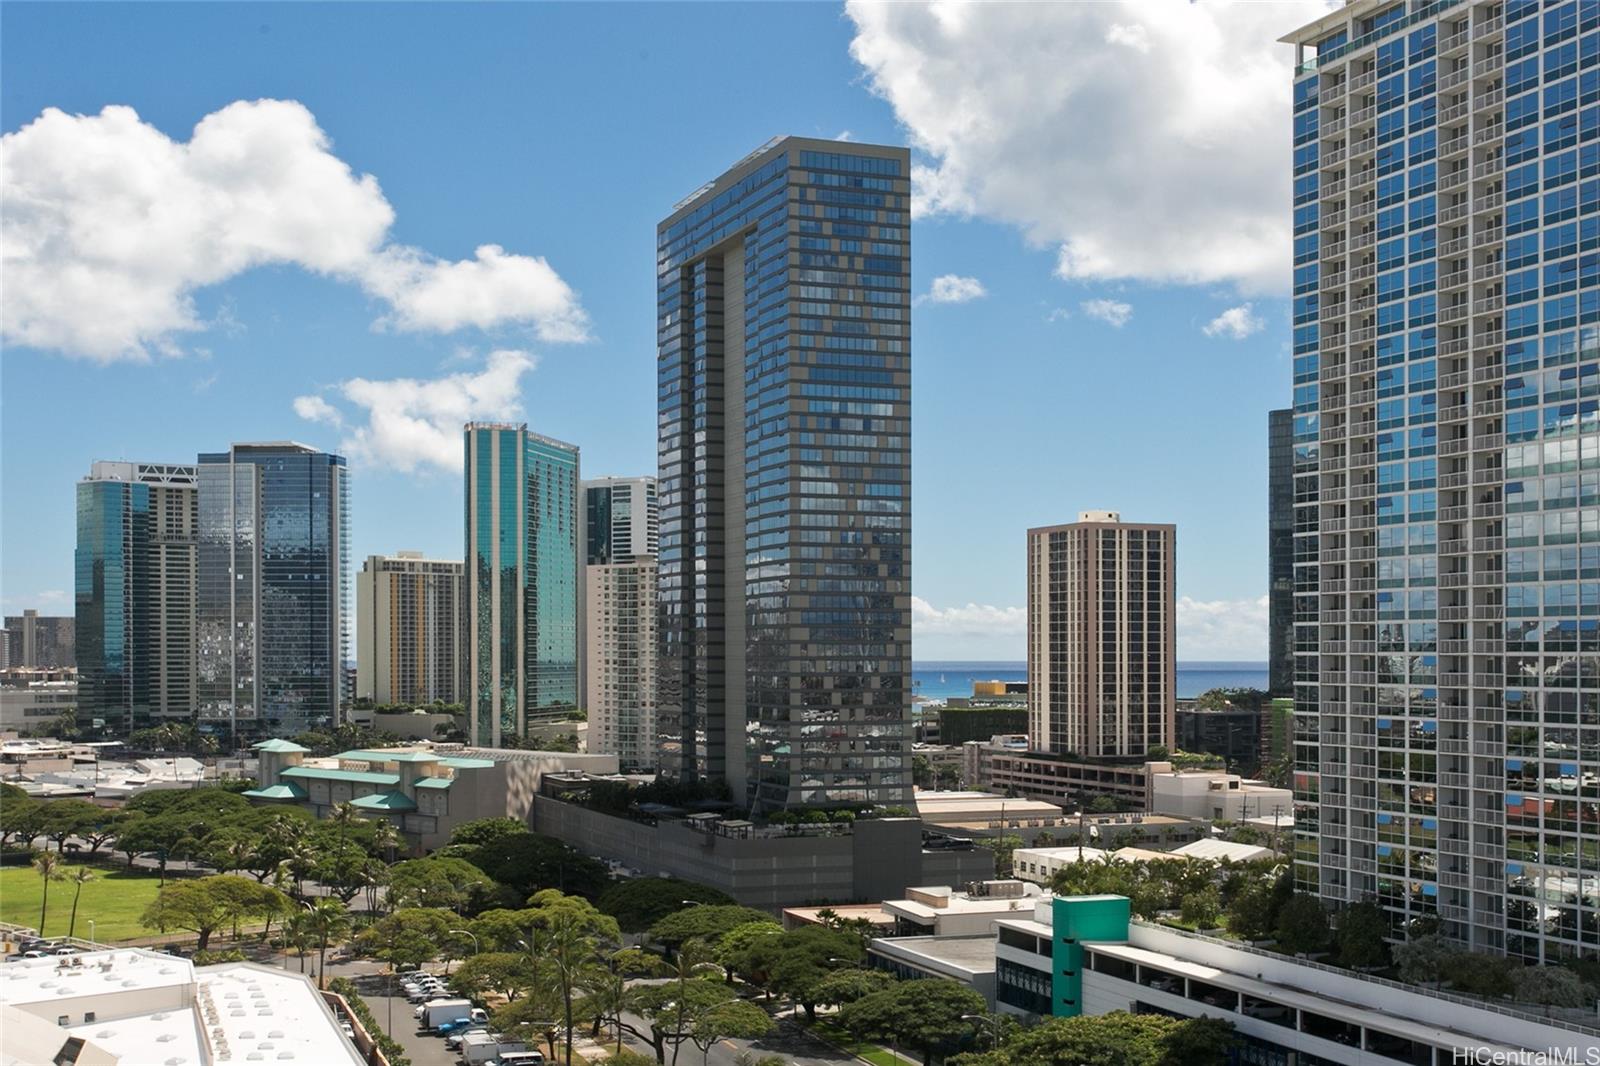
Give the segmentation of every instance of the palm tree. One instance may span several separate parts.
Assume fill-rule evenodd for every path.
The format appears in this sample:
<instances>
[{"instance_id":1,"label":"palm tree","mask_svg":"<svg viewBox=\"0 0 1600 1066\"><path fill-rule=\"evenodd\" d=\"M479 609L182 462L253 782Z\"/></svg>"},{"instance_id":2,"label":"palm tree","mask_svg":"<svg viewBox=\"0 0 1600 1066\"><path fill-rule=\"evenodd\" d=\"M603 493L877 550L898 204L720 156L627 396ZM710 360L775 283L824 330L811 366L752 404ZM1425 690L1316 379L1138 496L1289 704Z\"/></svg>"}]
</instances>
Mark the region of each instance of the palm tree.
<instances>
[{"instance_id":1,"label":"palm tree","mask_svg":"<svg viewBox=\"0 0 1600 1066\"><path fill-rule=\"evenodd\" d=\"M350 826L361 819L360 809L351 802L341 802L333 806L326 817L327 821L338 829L337 845L331 869L339 888L344 887L345 855L345 843Z\"/></svg>"},{"instance_id":2,"label":"palm tree","mask_svg":"<svg viewBox=\"0 0 1600 1066\"><path fill-rule=\"evenodd\" d=\"M329 940L337 942L350 932L351 920L343 905L333 898L325 897L316 900L306 912L309 926L316 938L319 948L318 987L325 987L325 958Z\"/></svg>"},{"instance_id":3,"label":"palm tree","mask_svg":"<svg viewBox=\"0 0 1600 1066\"><path fill-rule=\"evenodd\" d=\"M75 923L79 900L84 885L95 878L94 872L89 867L80 867L72 874L71 879L76 887L72 906L68 937L72 937L75 930Z\"/></svg>"},{"instance_id":4,"label":"palm tree","mask_svg":"<svg viewBox=\"0 0 1600 1066\"><path fill-rule=\"evenodd\" d=\"M305 910L296 910L285 919L282 928L285 945L294 948L300 958L300 973L305 973L305 958L308 950L316 941L312 927L309 912Z\"/></svg>"},{"instance_id":5,"label":"palm tree","mask_svg":"<svg viewBox=\"0 0 1600 1066\"><path fill-rule=\"evenodd\" d=\"M393 824L386 820L378 820L374 822L373 849L390 864L394 862L396 850L403 845L404 841L399 832Z\"/></svg>"},{"instance_id":6,"label":"palm tree","mask_svg":"<svg viewBox=\"0 0 1600 1066\"><path fill-rule=\"evenodd\" d=\"M544 957L560 990L563 1002L566 1047L565 1066L571 1066L573 1050L573 1009L574 991L597 961L597 952L594 942L586 933L581 923L568 913L558 913L551 921L544 944Z\"/></svg>"},{"instance_id":7,"label":"palm tree","mask_svg":"<svg viewBox=\"0 0 1600 1066\"><path fill-rule=\"evenodd\" d=\"M46 850L34 856L32 864L43 880L43 890L41 902L41 913L38 933L42 938L45 934L44 927L47 913L48 887L51 882L65 880L66 874L63 868L63 859L59 853Z\"/></svg>"}]
</instances>

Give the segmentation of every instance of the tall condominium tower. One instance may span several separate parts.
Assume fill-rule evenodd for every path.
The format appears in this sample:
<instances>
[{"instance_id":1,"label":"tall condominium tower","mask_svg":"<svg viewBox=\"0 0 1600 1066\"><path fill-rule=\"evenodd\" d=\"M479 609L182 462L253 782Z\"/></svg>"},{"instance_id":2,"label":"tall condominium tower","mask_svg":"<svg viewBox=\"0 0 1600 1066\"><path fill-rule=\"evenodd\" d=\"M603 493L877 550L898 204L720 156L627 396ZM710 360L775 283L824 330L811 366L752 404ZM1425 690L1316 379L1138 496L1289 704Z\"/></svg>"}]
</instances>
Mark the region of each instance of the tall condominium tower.
<instances>
[{"instance_id":1,"label":"tall condominium tower","mask_svg":"<svg viewBox=\"0 0 1600 1066\"><path fill-rule=\"evenodd\" d=\"M236 443L226 452L199 455L198 660L201 725L237 738L249 735L291 736L313 728L336 726L342 717L344 663L349 657L349 486L345 458L293 442Z\"/></svg>"},{"instance_id":2,"label":"tall condominium tower","mask_svg":"<svg viewBox=\"0 0 1600 1066\"><path fill-rule=\"evenodd\" d=\"M71 667L75 665L75 620L73 616L43 616L33 609L25 609L21 615L5 617L5 627L8 635L10 666L44 669Z\"/></svg>"},{"instance_id":3,"label":"tall condominium tower","mask_svg":"<svg viewBox=\"0 0 1600 1066\"><path fill-rule=\"evenodd\" d=\"M785 137L773 140L675 206L657 230L659 460L661 517L658 712L662 772L676 778L724 780L736 799L767 810L795 804L908 802L910 792L910 442L909 157L906 149Z\"/></svg>"},{"instance_id":4,"label":"tall condominium tower","mask_svg":"<svg viewBox=\"0 0 1600 1066\"><path fill-rule=\"evenodd\" d=\"M1269 692L1276 697L1291 697L1294 689L1294 525L1296 513L1294 505L1294 414L1291 408L1269 412L1268 431L1269 473L1268 477L1269 631Z\"/></svg>"},{"instance_id":5,"label":"tall condominium tower","mask_svg":"<svg viewBox=\"0 0 1600 1066\"><path fill-rule=\"evenodd\" d=\"M80 716L85 720L102 719L121 736L162 719L192 720L197 706L195 647L197 495L195 466L97 461L77 487L77 543L75 555L75 597Z\"/></svg>"},{"instance_id":6,"label":"tall condominium tower","mask_svg":"<svg viewBox=\"0 0 1600 1066\"><path fill-rule=\"evenodd\" d=\"M1038 752L1073 753L1083 759L1142 758L1150 748L1173 745L1175 713L1174 525L1124 523L1115 511L1086 511L1073 523L1028 530L1028 694L1030 747Z\"/></svg>"},{"instance_id":7,"label":"tall condominium tower","mask_svg":"<svg viewBox=\"0 0 1600 1066\"><path fill-rule=\"evenodd\" d=\"M618 755L624 769L647 770L656 767L655 663L658 508L655 477L589 479L583 482L587 545L584 587L584 689L582 702L588 713L588 752Z\"/></svg>"},{"instance_id":8,"label":"tall condominium tower","mask_svg":"<svg viewBox=\"0 0 1600 1066\"><path fill-rule=\"evenodd\" d=\"M1437 918L1442 932L1474 948L1546 963L1600 948L1600 816L1594 784L1600 769L1600 363L1600 68L1600 24L1594 4L1448 0L1422 5L1357 0L1284 38L1294 44L1294 366L1297 632L1297 880L1332 901L1377 897L1400 934L1407 920Z\"/></svg>"},{"instance_id":9,"label":"tall condominium tower","mask_svg":"<svg viewBox=\"0 0 1600 1066\"><path fill-rule=\"evenodd\" d=\"M462 562L427 559L418 552L401 551L392 556L369 556L357 576L357 678L355 696L381 704L460 703L460 661L464 632L461 624Z\"/></svg>"},{"instance_id":10,"label":"tall condominium tower","mask_svg":"<svg viewBox=\"0 0 1600 1066\"><path fill-rule=\"evenodd\" d=\"M472 743L496 747L504 736L521 736L531 722L560 720L578 705L581 671L581 569L583 543L578 447L529 432L525 424L471 423L465 427L465 624L468 632L463 687Z\"/></svg>"}]
</instances>

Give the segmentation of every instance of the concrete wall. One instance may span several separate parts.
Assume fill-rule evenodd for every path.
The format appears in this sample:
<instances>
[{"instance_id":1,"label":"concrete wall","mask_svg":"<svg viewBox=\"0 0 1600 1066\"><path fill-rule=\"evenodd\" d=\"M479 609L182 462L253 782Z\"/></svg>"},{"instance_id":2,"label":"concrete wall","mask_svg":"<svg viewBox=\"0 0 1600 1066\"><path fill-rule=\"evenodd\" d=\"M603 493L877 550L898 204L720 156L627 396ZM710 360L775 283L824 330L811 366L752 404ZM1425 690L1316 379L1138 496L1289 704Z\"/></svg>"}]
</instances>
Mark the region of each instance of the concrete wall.
<instances>
[{"instance_id":1,"label":"concrete wall","mask_svg":"<svg viewBox=\"0 0 1600 1066\"><path fill-rule=\"evenodd\" d=\"M534 828L596 856L617 860L651 875L670 875L721 889L742 904L773 910L806 903L848 902L902 897L907 888L929 883L961 883L993 876L993 852L977 848L970 852L923 852L920 823L912 818L869 820L856 824L852 833L823 837L792 836L740 839L703 833L678 822L663 822L656 826L604 814L540 795L534 805Z\"/></svg>"},{"instance_id":2,"label":"concrete wall","mask_svg":"<svg viewBox=\"0 0 1600 1066\"><path fill-rule=\"evenodd\" d=\"M440 724L455 725L458 721L455 716L448 714L371 713L371 723L374 729L395 734L403 739L436 741L440 739L435 733L435 727Z\"/></svg>"}]
</instances>

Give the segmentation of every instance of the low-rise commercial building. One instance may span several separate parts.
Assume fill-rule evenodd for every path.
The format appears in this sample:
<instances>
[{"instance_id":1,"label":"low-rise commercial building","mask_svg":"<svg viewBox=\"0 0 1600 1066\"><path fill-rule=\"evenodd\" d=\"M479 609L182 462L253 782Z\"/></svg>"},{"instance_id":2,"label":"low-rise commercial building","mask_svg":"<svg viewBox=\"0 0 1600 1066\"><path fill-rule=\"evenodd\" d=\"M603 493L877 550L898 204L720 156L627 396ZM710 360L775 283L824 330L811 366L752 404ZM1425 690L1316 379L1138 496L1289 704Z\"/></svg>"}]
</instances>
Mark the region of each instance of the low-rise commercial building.
<instances>
[{"instance_id":1,"label":"low-rise commercial building","mask_svg":"<svg viewBox=\"0 0 1600 1066\"><path fill-rule=\"evenodd\" d=\"M1029 912L1040 895L1038 886L1009 879L975 882L971 890L961 891L945 886L918 887L907 890L905 898L884 901L881 908L894 918L896 935L934 936L939 937L991 934L996 919Z\"/></svg>"},{"instance_id":2,"label":"low-rise commercial building","mask_svg":"<svg viewBox=\"0 0 1600 1066\"><path fill-rule=\"evenodd\" d=\"M969 742L964 745L964 780L969 787L1070 805L1104 796L1131 804L1142 804L1146 794L1146 778L1143 759L1086 761L1062 754L1030 750L1026 735L1012 734L992 737L986 742Z\"/></svg>"},{"instance_id":3,"label":"low-rise commercial building","mask_svg":"<svg viewBox=\"0 0 1600 1066\"><path fill-rule=\"evenodd\" d=\"M0 689L0 730L24 732L46 728L63 714L76 713L79 701L79 686L76 678L55 680L37 679L25 677L30 671L11 671L16 677L15 683L9 679Z\"/></svg>"},{"instance_id":4,"label":"low-rise commercial building","mask_svg":"<svg viewBox=\"0 0 1600 1066\"><path fill-rule=\"evenodd\" d=\"M1034 900L1031 913L995 920L993 993L996 1010L1027 1019L1105 1014L1115 1011L1227 1019L1243 1042L1236 1061L1277 1066L1304 1064L1448 1066L1465 1062L1600 1062L1600 1030L1583 1011L1562 1018L1432 991L1253 948L1238 943L1131 920L1128 899L1119 896L1045 897ZM891 939L874 940L869 953L875 959L920 959L931 977L935 960L946 953L974 959L978 952L961 938L947 948ZM962 978L948 965L937 975Z\"/></svg>"},{"instance_id":5,"label":"low-rise commercial building","mask_svg":"<svg viewBox=\"0 0 1600 1066\"><path fill-rule=\"evenodd\" d=\"M798 904L875 901L902 897L911 886L928 883L962 884L994 877L994 851L973 846L972 841L926 831L917 818L868 818L822 826L759 826L740 818L681 811L654 811L627 818L557 797L557 779L551 776L535 805L534 828L589 853L653 875L680 877L720 889L742 904L775 911ZM560 781L568 791L582 781Z\"/></svg>"},{"instance_id":6,"label":"low-rise commercial building","mask_svg":"<svg viewBox=\"0 0 1600 1066\"><path fill-rule=\"evenodd\" d=\"M287 740L275 739L254 745L259 761L258 786L243 795L257 802L304 805L320 818L337 804L350 802L368 816L388 819L416 849L430 850L447 842L455 828L465 822L492 817L512 817L528 823L542 777L547 773L583 769L602 774L617 772L617 756L443 746L424 746L348 751L326 758L308 758L308 749Z\"/></svg>"},{"instance_id":7,"label":"low-rise commercial building","mask_svg":"<svg viewBox=\"0 0 1600 1066\"><path fill-rule=\"evenodd\" d=\"M995 1008L995 977L996 955L994 935L990 932L968 936L916 936L873 939L869 947L868 962L875 969L886 971L903 980L934 978L955 980L983 994L990 1010Z\"/></svg>"},{"instance_id":8,"label":"low-rise commercial building","mask_svg":"<svg viewBox=\"0 0 1600 1066\"><path fill-rule=\"evenodd\" d=\"M1176 771L1169 763L1153 762L1148 764L1148 794L1145 807L1154 812L1184 817L1236 821L1278 815L1286 819L1293 818L1293 795L1291 791L1244 778L1238 774L1215 770Z\"/></svg>"},{"instance_id":9,"label":"low-rise commercial building","mask_svg":"<svg viewBox=\"0 0 1600 1066\"><path fill-rule=\"evenodd\" d=\"M0 975L0 1059L5 1065L49 1063L89 1066L150 1066L154 1064L213 1066L254 1061L325 1066L357 1066L370 1061L344 1033L324 997L305 975L246 962L197 967L191 961L142 949L118 949L67 956L8 961Z\"/></svg>"}]
</instances>

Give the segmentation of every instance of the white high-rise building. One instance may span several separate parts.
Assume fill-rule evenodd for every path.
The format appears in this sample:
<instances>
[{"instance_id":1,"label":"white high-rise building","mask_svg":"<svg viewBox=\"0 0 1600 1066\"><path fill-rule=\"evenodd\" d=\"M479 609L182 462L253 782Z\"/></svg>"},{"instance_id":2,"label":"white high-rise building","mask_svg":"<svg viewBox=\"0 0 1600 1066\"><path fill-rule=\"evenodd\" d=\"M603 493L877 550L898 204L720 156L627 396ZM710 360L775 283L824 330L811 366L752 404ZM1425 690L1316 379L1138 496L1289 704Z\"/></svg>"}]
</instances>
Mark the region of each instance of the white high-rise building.
<instances>
[{"instance_id":1,"label":"white high-rise building","mask_svg":"<svg viewBox=\"0 0 1600 1066\"><path fill-rule=\"evenodd\" d=\"M592 753L616 754L623 769L646 770L656 767L655 656L657 597L657 530L656 479L652 477L604 478L584 481L587 545L584 598L584 706L588 712L588 750Z\"/></svg>"},{"instance_id":2,"label":"white high-rise building","mask_svg":"<svg viewBox=\"0 0 1600 1066\"><path fill-rule=\"evenodd\" d=\"M1377 898L1398 937L1431 925L1472 948L1544 963L1600 952L1600 490L1600 72L1600 10L1592 3L1477 0L1395 3L1355 0L1283 38L1293 46L1293 314L1296 878L1302 889L1338 902Z\"/></svg>"}]
</instances>

